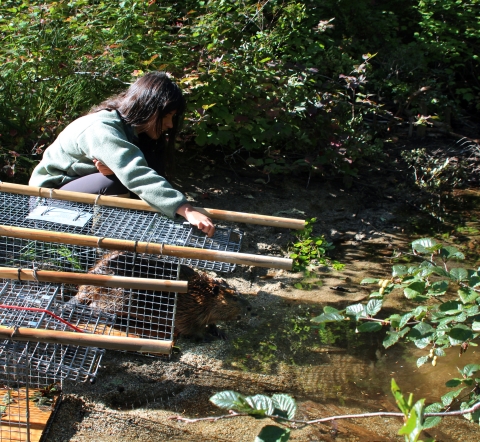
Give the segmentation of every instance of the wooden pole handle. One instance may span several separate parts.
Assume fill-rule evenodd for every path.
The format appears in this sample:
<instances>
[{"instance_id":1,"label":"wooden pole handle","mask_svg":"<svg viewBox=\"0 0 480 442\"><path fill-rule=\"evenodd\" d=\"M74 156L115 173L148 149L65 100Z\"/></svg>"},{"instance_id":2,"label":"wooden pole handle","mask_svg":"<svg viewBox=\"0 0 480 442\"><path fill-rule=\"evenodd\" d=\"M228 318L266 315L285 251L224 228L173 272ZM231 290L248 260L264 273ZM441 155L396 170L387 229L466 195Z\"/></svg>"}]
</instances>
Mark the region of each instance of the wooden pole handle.
<instances>
[{"instance_id":1,"label":"wooden pole handle","mask_svg":"<svg viewBox=\"0 0 480 442\"><path fill-rule=\"evenodd\" d=\"M11 328L0 326L0 337L3 339L9 339L15 341L28 341L88 347L95 347L113 350L117 350L152 353L170 354L173 341L167 341L139 338L82 333L68 332L53 330L22 328Z\"/></svg>"},{"instance_id":2,"label":"wooden pole handle","mask_svg":"<svg viewBox=\"0 0 480 442\"><path fill-rule=\"evenodd\" d=\"M46 198L50 198L104 206L156 212L155 209L142 200L138 200L108 196L101 196L90 194L77 192L65 191L54 189L0 182L0 191L12 193ZM263 215L214 209L195 207L197 211L201 212L214 219L243 223L285 228L300 230L304 229L306 224L304 220Z\"/></svg>"},{"instance_id":3,"label":"wooden pole handle","mask_svg":"<svg viewBox=\"0 0 480 442\"><path fill-rule=\"evenodd\" d=\"M34 281L96 286L145 290L164 291L182 293L187 293L188 284L186 281L166 280L159 280L146 278L126 277L107 275L92 274L38 270L33 270L5 267L0 267L0 278L25 281Z\"/></svg>"},{"instance_id":4,"label":"wooden pole handle","mask_svg":"<svg viewBox=\"0 0 480 442\"><path fill-rule=\"evenodd\" d=\"M293 265L292 259L240 253L201 249L186 247L144 242L138 242L133 241L67 233L25 228L0 225L0 236L19 238L66 244L70 244L86 246L96 248L103 248L111 250L121 250L142 253L163 255L194 259L232 263L243 265L291 270Z\"/></svg>"}]
</instances>

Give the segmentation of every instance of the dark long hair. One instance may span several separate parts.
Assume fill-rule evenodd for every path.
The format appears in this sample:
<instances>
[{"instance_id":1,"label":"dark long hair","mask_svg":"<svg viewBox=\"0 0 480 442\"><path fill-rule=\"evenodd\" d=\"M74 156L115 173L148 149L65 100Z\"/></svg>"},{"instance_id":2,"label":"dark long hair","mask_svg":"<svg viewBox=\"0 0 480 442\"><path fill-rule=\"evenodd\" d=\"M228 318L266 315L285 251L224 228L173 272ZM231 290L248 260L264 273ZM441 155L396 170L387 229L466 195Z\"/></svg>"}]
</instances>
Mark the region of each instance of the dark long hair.
<instances>
[{"instance_id":1,"label":"dark long hair","mask_svg":"<svg viewBox=\"0 0 480 442\"><path fill-rule=\"evenodd\" d=\"M130 86L127 90L109 98L91 109L89 113L93 113L103 110L117 110L126 124L135 126L147 123L152 117L156 116L156 125L157 133L161 131L162 119L172 111L176 111L173 120L173 127L162 134L159 141L165 148L164 156L169 176L174 172L174 159L175 139L182 122L186 104L185 99L179 86L170 79L165 72L155 72L147 73Z\"/></svg>"}]
</instances>

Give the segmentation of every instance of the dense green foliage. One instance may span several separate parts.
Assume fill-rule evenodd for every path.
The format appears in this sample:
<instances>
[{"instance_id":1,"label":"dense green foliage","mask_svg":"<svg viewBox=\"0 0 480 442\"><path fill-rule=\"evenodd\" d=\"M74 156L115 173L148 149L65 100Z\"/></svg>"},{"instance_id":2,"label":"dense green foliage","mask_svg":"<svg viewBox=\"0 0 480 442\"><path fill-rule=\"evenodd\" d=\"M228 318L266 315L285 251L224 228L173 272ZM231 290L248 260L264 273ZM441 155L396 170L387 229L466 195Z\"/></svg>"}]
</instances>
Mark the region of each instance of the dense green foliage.
<instances>
[{"instance_id":1,"label":"dense green foliage","mask_svg":"<svg viewBox=\"0 0 480 442\"><path fill-rule=\"evenodd\" d=\"M466 269L462 267L451 267L449 263L465 259L464 255L454 247L440 244L429 238L416 240L412 244L412 257L422 262L418 263L397 264L393 266L391 279L366 278L362 284L375 284L379 287L370 294L370 300L366 305L360 304L352 305L341 311L328 306L324 308L324 313L312 321L319 323L333 322L348 319L358 321L358 332L372 332L381 330L386 325L389 329L383 343L386 349L403 339L414 343L420 349L429 349L428 355L420 357L417 362L418 367L429 361L436 365L437 357L445 355L445 349L454 346L460 346L461 353L467 350L470 345L476 346L474 339L478 337L480 330L480 289L480 276L477 270ZM375 319L382 309L384 298L397 289L403 290L404 296L413 303L412 308L401 314L396 313L384 319Z\"/></svg>"},{"instance_id":2,"label":"dense green foliage","mask_svg":"<svg viewBox=\"0 0 480 442\"><path fill-rule=\"evenodd\" d=\"M221 146L227 158L246 162L267 174L300 170L310 173L342 173L347 183L355 176L363 158L378 156L388 135L385 123L390 122L390 127L421 112L430 118L419 118L428 124L431 116L441 118L446 107L461 112L476 112L480 106L480 93L478 49L480 34L476 12L480 1L430 0L425 1L315 0L304 2L292 0L237 1L227 0L168 2L154 1L72 0L68 2L49 2L9 0L0 2L0 53L2 61L0 76L0 147L2 178L25 182L39 155L65 125L105 97L124 88L143 72L150 70L166 70L172 73L188 95L189 104L183 135L183 142L200 147Z\"/></svg>"}]
</instances>

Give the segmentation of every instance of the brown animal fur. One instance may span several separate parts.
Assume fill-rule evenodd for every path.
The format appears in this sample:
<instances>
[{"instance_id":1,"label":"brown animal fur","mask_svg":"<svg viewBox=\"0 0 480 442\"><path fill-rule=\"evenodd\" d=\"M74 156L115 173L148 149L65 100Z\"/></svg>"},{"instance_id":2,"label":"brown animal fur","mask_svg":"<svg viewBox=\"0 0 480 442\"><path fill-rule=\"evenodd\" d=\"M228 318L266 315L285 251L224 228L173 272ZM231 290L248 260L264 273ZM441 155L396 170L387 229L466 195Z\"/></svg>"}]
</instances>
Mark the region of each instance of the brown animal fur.
<instances>
[{"instance_id":1,"label":"brown animal fur","mask_svg":"<svg viewBox=\"0 0 480 442\"><path fill-rule=\"evenodd\" d=\"M225 335L216 328L217 321L234 321L251 312L251 307L247 300L223 282L212 278L205 273L196 271L185 265L180 266L180 278L188 281L188 293L178 293L175 318L175 334L200 339L206 339L206 331L221 338L226 339ZM155 303L155 291L145 291L137 293L135 299L129 299L130 291L119 288L113 289L85 285L79 287L78 292L70 302L84 304L97 309L116 314L121 319L129 316L134 323L143 322L148 323L149 328L156 326L151 322L158 319L152 309L158 308L158 299ZM88 273L113 274L123 276L132 276L131 257L124 252L115 251L104 255ZM134 266L133 275L139 277L148 277L149 275L141 274L141 269ZM158 323L159 328L165 325Z\"/></svg>"}]
</instances>

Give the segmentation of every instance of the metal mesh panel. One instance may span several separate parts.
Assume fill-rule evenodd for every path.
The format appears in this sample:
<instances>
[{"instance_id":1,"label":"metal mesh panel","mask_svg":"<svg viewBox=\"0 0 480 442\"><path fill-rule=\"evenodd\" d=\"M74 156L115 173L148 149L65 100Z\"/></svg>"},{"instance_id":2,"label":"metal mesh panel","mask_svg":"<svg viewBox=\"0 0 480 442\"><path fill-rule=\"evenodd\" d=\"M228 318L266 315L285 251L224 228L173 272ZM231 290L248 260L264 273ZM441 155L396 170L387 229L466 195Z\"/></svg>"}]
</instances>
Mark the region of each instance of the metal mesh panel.
<instances>
[{"instance_id":1,"label":"metal mesh panel","mask_svg":"<svg viewBox=\"0 0 480 442\"><path fill-rule=\"evenodd\" d=\"M115 321L115 315L99 310L62 301L65 297L65 292L74 293L74 287L53 284L20 282L3 280L0 295L0 326L12 328L12 333L16 327L65 331L74 331L76 327L90 333L104 334L110 331ZM0 380L7 383L20 382L23 374L28 375L30 385L36 387L44 386L63 379L82 380L95 377L99 362L105 351L97 348L79 347L66 345L2 340L0 344L0 364L4 366L3 372L0 371Z\"/></svg>"},{"instance_id":2,"label":"metal mesh panel","mask_svg":"<svg viewBox=\"0 0 480 442\"><path fill-rule=\"evenodd\" d=\"M7 379L2 380L0 386L0 405L1 414L0 431L0 441L20 441L39 440L60 392L60 383L49 384L48 376L38 373L24 361L19 362L14 356L17 352L13 351L6 356L12 356L1 370L10 373ZM43 384L42 388L30 385L30 379L35 380L37 384ZM28 344L22 343L23 348Z\"/></svg>"},{"instance_id":3,"label":"metal mesh panel","mask_svg":"<svg viewBox=\"0 0 480 442\"><path fill-rule=\"evenodd\" d=\"M70 245L7 237L0 237L0 266L24 268L29 268L36 267L41 270L73 271L76 272L87 272L89 268L93 267L97 259L97 249L83 246Z\"/></svg>"},{"instance_id":4,"label":"metal mesh panel","mask_svg":"<svg viewBox=\"0 0 480 442\"><path fill-rule=\"evenodd\" d=\"M214 238L209 238L188 223L179 223L153 212L116 208L27 196L0 192L0 224L11 226L120 239L159 243L222 251L239 252L243 235L241 231L225 227L217 226ZM58 245L0 237L0 265L17 266L27 266L27 262L35 261L39 267L69 271L84 271L93 266L98 257L95 250L87 247ZM181 259L174 257L163 257L165 261L171 263L181 262L195 267L222 272L234 271L235 264L216 262L204 260ZM84 224L75 225L76 221L86 219ZM36 219L31 219L31 213L36 213ZM63 217L59 223L60 215Z\"/></svg>"},{"instance_id":5,"label":"metal mesh panel","mask_svg":"<svg viewBox=\"0 0 480 442\"><path fill-rule=\"evenodd\" d=\"M85 285L79 287L78 292L69 302L88 306L92 308L111 313L117 315L116 329L130 336L159 339L172 341L174 337L174 321L176 302L176 294L172 292L99 287ZM169 280L178 280L178 263L169 263L151 255L112 251L105 253L97 262L96 266L90 270L94 274L112 274L120 276L135 277Z\"/></svg>"}]
</instances>

